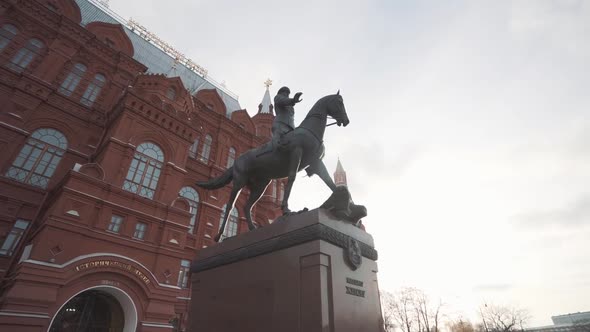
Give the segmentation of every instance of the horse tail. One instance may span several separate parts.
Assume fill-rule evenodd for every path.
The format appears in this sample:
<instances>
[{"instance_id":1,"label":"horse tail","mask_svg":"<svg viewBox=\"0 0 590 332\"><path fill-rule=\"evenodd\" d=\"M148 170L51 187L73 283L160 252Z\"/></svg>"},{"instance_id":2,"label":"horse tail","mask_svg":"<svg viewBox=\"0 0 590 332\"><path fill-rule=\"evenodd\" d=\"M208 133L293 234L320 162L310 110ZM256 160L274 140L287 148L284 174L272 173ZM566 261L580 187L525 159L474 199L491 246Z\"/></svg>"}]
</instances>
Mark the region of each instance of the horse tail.
<instances>
[{"instance_id":1,"label":"horse tail","mask_svg":"<svg viewBox=\"0 0 590 332\"><path fill-rule=\"evenodd\" d=\"M209 181L197 181L196 184L197 186L210 190L217 189L222 187L228 184L232 181L233 177L233 166L232 166L223 173L223 174L216 178L208 180Z\"/></svg>"}]
</instances>

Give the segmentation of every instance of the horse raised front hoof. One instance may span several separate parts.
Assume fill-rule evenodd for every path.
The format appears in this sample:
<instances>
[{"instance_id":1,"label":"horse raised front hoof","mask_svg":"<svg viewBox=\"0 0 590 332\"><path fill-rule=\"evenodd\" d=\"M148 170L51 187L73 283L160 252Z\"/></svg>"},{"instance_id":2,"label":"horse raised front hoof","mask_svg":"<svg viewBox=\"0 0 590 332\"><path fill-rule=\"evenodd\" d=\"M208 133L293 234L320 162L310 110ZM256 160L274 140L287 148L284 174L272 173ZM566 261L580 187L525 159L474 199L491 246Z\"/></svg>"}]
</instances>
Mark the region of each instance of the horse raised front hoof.
<instances>
[{"instance_id":1,"label":"horse raised front hoof","mask_svg":"<svg viewBox=\"0 0 590 332\"><path fill-rule=\"evenodd\" d=\"M283 216L287 216L296 215L309 211L308 207L298 211L293 211L289 210L285 212L283 212Z\"/></svg>"}]
</instances>

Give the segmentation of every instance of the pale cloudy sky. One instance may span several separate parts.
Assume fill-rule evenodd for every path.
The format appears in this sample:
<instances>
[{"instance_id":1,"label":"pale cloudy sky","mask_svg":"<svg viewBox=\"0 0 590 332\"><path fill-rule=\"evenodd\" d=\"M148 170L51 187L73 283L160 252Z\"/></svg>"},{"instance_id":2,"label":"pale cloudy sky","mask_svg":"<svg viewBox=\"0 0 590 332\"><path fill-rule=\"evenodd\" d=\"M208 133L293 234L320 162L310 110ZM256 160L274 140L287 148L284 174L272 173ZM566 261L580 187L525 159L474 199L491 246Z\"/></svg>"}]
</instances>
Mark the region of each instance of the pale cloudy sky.
<instances>
[{"instance_id":1,"label":"pale cloudy sky","mask_svg":"<svg viewBox=\"0 0 590 332\"><path fill-rule=\"evenodd\" d=\"M253 115L264 93L263 83L269 76L275 83L271 88L273 96L281 85L288 85L292 91L304 91L303 101L296 109L298 123L317 99L340 89L352 123L346 128L331 127L326 131L327 165L333 171L338 155L346 170L355 202L368 206L367 229L373 235L379 252L380 284L386 291L405 286L420 287L447 303L447 311L473 318L477 306L485 301L522 306L532 313L531 325L550 324L550 315L590 310L590 47L590 1L579 0L463 1L279 1L111 0L111 8L127 19L131 16L208 69L210 74L240 96L241 105ZM298 177L290 205L297 208L318 206L330 194L319 179Z\"/></svg>"}]
</instances>

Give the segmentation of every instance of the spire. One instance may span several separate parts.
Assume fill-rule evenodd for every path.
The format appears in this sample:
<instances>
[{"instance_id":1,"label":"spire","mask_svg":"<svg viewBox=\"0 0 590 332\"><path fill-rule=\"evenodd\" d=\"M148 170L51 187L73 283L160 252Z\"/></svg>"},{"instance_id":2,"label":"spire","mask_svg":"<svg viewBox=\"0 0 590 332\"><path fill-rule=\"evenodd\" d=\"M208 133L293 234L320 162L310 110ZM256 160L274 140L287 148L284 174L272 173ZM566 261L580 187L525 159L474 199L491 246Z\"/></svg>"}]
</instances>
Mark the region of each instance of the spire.
<instances>
[{"instance_id":1,"label":"spire","mask_svg":"<svg viewBox=\"0 0 590 332\"><path fill-rule=\"evenodd\" d=\"M264 83L266 87L266 90L261 103L260 103L258 109L259 107L258 113L264 113L273 114L273 107L269 90L269 88L272 84L272 80L268 79L264 82Z\"/></svg>"},{"instance_id":2,"label":"spire","mask_svg":"<svg viewBox=\"0 0 590 332\"><path fill-rule=\"evenodd\" d=\"M334 181L336 185L342 185L347 186L347 182L346 173L343 168L339 158L338 159L336 170L334 174Z\"/></svg>"}]
</instances>

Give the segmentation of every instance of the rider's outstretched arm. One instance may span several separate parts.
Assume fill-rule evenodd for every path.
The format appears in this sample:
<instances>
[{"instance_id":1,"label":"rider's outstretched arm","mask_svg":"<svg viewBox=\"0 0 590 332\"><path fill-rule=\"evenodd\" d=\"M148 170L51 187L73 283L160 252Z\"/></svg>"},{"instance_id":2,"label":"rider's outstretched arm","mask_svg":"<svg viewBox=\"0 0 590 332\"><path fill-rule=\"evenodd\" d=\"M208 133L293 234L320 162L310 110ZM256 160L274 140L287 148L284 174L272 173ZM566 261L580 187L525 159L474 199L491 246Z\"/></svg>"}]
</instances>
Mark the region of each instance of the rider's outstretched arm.
<instances>
[{"instance_id":1,"label":"rider's outstretched arm","mask_svg":"<svg viewBox=\"0 0 590 332\"><path fill-rule=\"evenodd\" d=\"M299 93L295 94L294 98L290 98L286 96L279 94L274 98L274 101L275 107L288 106L293 106L297 103L301 101L299 98L300 97L302 93L298 92Z\"/></svg>"}]
</instances>

